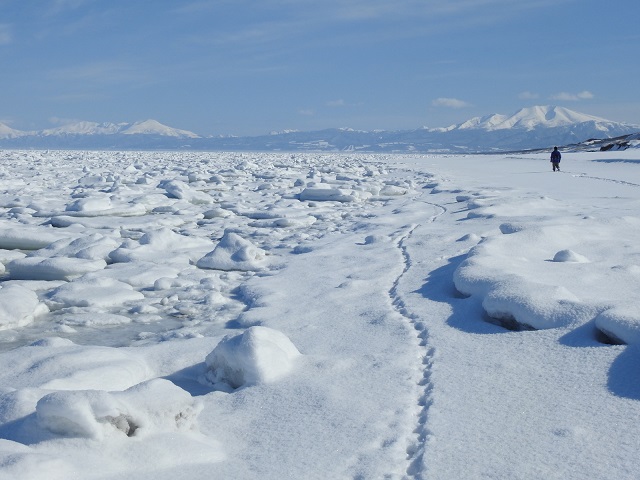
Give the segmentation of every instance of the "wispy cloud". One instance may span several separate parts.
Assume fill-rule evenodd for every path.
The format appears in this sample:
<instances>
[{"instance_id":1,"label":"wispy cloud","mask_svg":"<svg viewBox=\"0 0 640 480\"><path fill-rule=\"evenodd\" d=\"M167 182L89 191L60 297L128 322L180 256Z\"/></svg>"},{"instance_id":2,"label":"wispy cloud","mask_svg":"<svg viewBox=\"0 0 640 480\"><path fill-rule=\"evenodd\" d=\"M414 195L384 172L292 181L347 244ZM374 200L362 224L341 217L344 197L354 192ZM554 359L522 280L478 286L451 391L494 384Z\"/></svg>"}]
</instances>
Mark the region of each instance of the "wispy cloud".
<instances>
[{"instance_id":1,"label":"wispy cloud","mask_svg":"<svg viewBox=\"0 0 640 480\"><path fill-rule=\"evenodd\" d=\"M530 100L538 99L540 96L539 94L528 91L523 91L525 92L521 92L518 96L519 99Z\"/></svg>"},{"instance_id":2,"label":"wispy cloud","mask_svg":"<svg viewBox=\"0 0 640 480\"><path fill-rule=\"evenodd\" d=\"M68 104L73 103L85 103L94 101L99 100L103 100L109 98L109 96L104 94L96 93L72 92L70 93L65 93L53 96L51 100L55 102Z\"/></svg>"},{"instance_id":3,"label":"wispy cloud","mask_svg":"<svg viewBox=\"0 0 640 480\"><path fill-rule=\"evenodd\" d=\"M233 18L242 17L242 21L223 23L203 33L195 33L188 39L195 43L229 47L235 50L256 48L278 52L283 47L287 50L302 46L343 46L349 44L369 44L393 39L439 35L450 30L458 30L473 26L497 24L532 9L541 9L555 2L563 2L575 0L522 0L518 2L506 0L400 0L393 2L386 0L327 0L323 2L315 2L311 0L266 0L257 3L244 0L212 2L199 0L186 3L174 11L178 14L190 16L210 17L214 24L221 18ZM336 29L330 35L317 35L328 28ZM249 17L243 14L245 9L251 9L253 15ZM281 44L286 41L286 45L274 50L273 44ZM376 29L361 28L367 24L375 25Z\"/></svg>"},{"instance_id":4,"label":"wispy cloud","mask_svg":"<svg viewBox=\"0 0 640 480\"><path fill-rule=\"evenodd\" d=\"M363 104L360 102L348 102L343 99L337 99L335 100L327 101L325 105L330 108L356 107L361 107Z\"/></svg>"},{"instance_id":5,"label":"wispy cloud","mask_svg":"<svg viewBox=\"0 0 640 480\"><path fill-rule=\"evenodd\" d=\"M97 62L71 67L53 70L48 74L56 80L90 82L100 84L105 84L128 83L136 81L142 81L144 77L140 70L125 63L105 61L106 62Z\"/></svg>"},{"instance_id":6,"label":"wispy cloud","mask_svg":"<svg viewBox=\"0 0 640 480\"><path fill-rule=\"evenodd\" d=\"M11 43L12 43L13 39L11 31L11 26L6 24L0 24L0 45L7 45Z\"/></svg>"},{"instance_id":7,"label":"wispy cloud","mask_svg":"<svg viewBox=\"0 0 640 480\"><path fill-rule=\"evenodd\" d=\"M329 107L337 108L346 106L346 102L342 99L340 99L336 100L328 101L326 105Z\"/></svg>"},{"instance_id":8,"label":"wispy cloud","mask_svg":"<svg viewBox=\"0 0 640 480\"><path fill-rule=\"evenodd\" d=\"M454 98L448 98L442 97L436 99L432 101L432 105L438 107L444 107L457 109L464 108L472 106L471 104L462 100Z\"/></svg>"},{"instance_id":9,"label":"wispy cloud","mask_svg":"<svg viewBox=\"0 0 640 480\"><path fill-rule=\"evenodd\" d=\"M567 101L573 101L588 100L594 98L594 95L590 92L585 90L576 94L574 93L562 92L555 94L550 97L552 100Z\"/></svg>"},{"instance_id":10,"label":"wispy cloud","mask_svg":"<svg viewBox=\"0 0 640 480\"><path fill-rule=\"evenodd\" d=\"M57 126L70 124L77 123L81 121L80 119L72 118L65 118L57 117L53 116L55 117L50 117L48 120L50 124Z\"/></svg>"},{"instance_id":11,"label":"wispy cloud","mask_svg":"<svg viewBox=\"0 0 640 480\"><path fill-rule=\"evenodd\" d=\"M311 116L315 115L315 111L312 109L301 109L297 112L301 115L306 116Z\"/></svg>"},{"instance_id":12,"label":"wispy cloud","mask_svg":"<svg viewBox=\"0 0 640 480\"><path fill-rule=\"evenodd\" d=\"M61 13L70 10L74 10L82 7L89 3L90 3L96 0L55 0L50 3L49 8L49 12L55 14Z\"/></svg>"}]
</instances>

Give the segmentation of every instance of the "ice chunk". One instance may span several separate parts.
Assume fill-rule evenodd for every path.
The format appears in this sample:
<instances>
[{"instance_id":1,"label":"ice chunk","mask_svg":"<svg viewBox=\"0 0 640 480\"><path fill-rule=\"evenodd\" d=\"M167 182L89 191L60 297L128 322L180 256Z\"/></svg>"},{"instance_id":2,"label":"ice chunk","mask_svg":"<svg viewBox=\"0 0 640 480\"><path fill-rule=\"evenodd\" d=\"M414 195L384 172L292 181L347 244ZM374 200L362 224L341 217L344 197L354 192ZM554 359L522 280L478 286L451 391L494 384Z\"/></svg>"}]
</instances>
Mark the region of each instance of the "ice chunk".
<instances>
[{"instance_id":1,"label":"ice chunk","mask_svg":"<svg viewBox=\"0 0 640 480\"><path fill-rule=\"evenodd\" d=\"M335 201L344 203L353 202L357 200L356 196L340 189L328 188L314 188L310 187L304 189L299 195L299 199L302 201Z\"/></svg>"},{"instance_id":2,"label":"ice chunk","mask_svg":"<svg viewBox=\"0 0 640 480\"><path fill-rule=\"evenodd\" d=\"M596 327L614 340L629 344L640 344L640 311L637 304L635 305L628 305L620 306L606 310L598 315L595 320Z\"/></svg>"},{"instance_id":3,"label":"ice chunk","mask_svg":"<svg viewBox=\"0 0 640 480\"><path fill-rule=\"evenodd\" d=\"M20 259L14 260L7 265L11 279L34 280L70 280L83 274L104 269L107 265L105 261L101 259L95 260L87 260L79 258L51 257L53 258L31 257L27 257Z\"/></svg>"},{"instance_id":4,"label":"ice chunk","mask_svg":"<svg viewBox=\"0 0 640 480\"><path fill-rule=\"evenodd\" d=\"M184 200L194 204L209 204L213 203L213 199L210 195L192 188L186 183L179 180L164 180L157 187L164 189L169 197Z\"/></svg>"},{"instance_id":5,"label":"ice chunk","mask_svg":"<svg viewBox=\"0 0 640 480\"><path fill-rule=\"evenodd\" d=\"M85 198L76 199L65 208L66 211L73 212L90 212L103 211L111 209L112 205L110 197L106 196L93 195Z\"/></svg>"},{"instance_id":6,"label":"ice chunk","mask_svg":"<svg viewBox=\"0 0 640 480\"><path fill-rule=\"evenodd\" d=\"M109 254L110 259L116 262L136 262L145 261L166 264L169 259L173 263L188 263L191 258L194 262L203 252L211 248L211 241L207 239L182 235L174 232L167 227L144 233L140 239L138 245L124 245Z\"/></svg>"},{"instance_id":7,"label":"ice chunk","mask_svg":"<svg viewBox=\"0 0 640 480\"><path fill-rule=\"evenodd\" d=\"M53 290L49 295L51 306L105 307L116 306L126 302L144 299L144 294L134 290L129 284L109 278L80 278L68 284L65 284Z\"/></svg>"},{"instance_id":8,"label":"ice chunk","mask_svg":"<svg viewBox=\"0 0 640 480\"><path fill-rule=\"evenodd\" d=\"M227 231L214 250L209 253L197 261L198 268L230 271L253 271L262 269L265 262L265 252L237 234L232 232Z\"/></svg>"},{"instance_id":9,"label":"ice chunk","mask_svg":"<svg viewBox=\"0 0 640 480\"><path fill-rule=\"evenodd\" d=\"M16 227L3 225L0 229L0 248L5 249L37 250L43 248L56 241L69 236L65 233L61 233L42 227L37 227L26 225Z\"/></svg>"},{"instance_id":10,"label":"ice chunk","mask_svg":"<svg viewBox=\"0 0 640 480\"><path fill-rule=\"evenodd\" d=\"M564 287L541 284L514 277L512 281L504 281L496 283L482 302L483 307L490 317L503 321L507 325L514 321L519 327L539 329L553 328L574 323L582 323L593 317L594 312L590 306L580 303L577 297Z\"/></svg>"},{"instance_id":11,"label":"ice chunk","mask_svg":"<svg viewBox=\"0 0 640 480\"><path fill-rule=\"evenodd\" d=\"M54 433L66 436L76 436L100 439L104 434L104 428L108 425L127 434L133 429L131 422L123 413L124 407L111 395L105 391L93 390L83 390L81 391L61 391L48 394L39 400L36 407L36 412L39 424L44 428Z\"/></svg>"},{"instance_id":12,"label":"ice chunk","mask_svg":"<svg viewBox=\"0 0 640 480\"><path fill-rule=\"evenodd\" d=\"M246 330L243 334L231 337L227 335L206 358L206 363L208 367L207 377L214 383L225 383L235 388L247 385L272 382L286 375L291 370L295 358L301 354L290 340L281 332L263 326L254 326Z\"/></svg>"},{"instance_id":13,"label":"ice chunk","mask_svg":"<svg viewBox=\"0 0 640 480\"><path fill-rule=\"evenodd\" d=\"M134 351L119 348L77 345L70 340L57 337L49 337L28 345L14 349L9 354L5 353L5 360L9 359L10 368L2 372L2 382L15 388L34 387L50 390L79 390L88 389L111 390L123 390L150 378L151 370L147 362Z\"/></svg>"},{"instance_id":14,"label":"ice chunk","mask_svg":"<svg viewBox=\"0 0 640 480\"><path fill-rule=\"evenodd\" d=\"M63 239L55 242L38 252L38 256L48 257L59 256L82 258L89 260L95 260L100 259L107 260L109 253L119 246L120 242L116 239L104 236L98 233L75 238Z\"/></svg>"},{"instance_id":15,"label":"ice chunk","mask_svg":"<svg viewBox=\"0 0 640 480\"><path fill-rule=\"evenodd\" d=\"M30 323L39 315L46 313L48 309L45 305L40 302L35 292L19 285L10 285L0 288L0 330L22 326Z\"/></svg>"},{"instance_id":16,"label":"ice chunk","mask_svg":"<svg viewBox=\"0 0 640 480\"><path fill-rule=\"evenodd\" d=\"M97 390L61 391L48 394L39 400L36 406L36 413L39 424L48 430L59 435L86 437L100 440L106 435L120 432L129 437L143 433L191 428L201 408L200 403L194 401L188 393L167 380L155 379L130 388L122 392L109 392Z\"/></svg>"}]
</instances>

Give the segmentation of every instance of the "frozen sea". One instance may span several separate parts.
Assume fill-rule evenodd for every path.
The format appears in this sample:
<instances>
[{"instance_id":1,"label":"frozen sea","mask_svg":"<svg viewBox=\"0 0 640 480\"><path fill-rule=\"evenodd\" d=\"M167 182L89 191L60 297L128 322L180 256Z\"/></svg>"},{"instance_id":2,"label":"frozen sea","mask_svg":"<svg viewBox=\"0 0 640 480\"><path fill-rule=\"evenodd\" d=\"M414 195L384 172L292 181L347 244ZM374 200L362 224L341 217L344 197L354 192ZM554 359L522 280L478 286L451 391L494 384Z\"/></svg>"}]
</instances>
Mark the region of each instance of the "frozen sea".
<instances>
[{"instance_id":1,"label":"frozen sea","mask_svg":"<svg viewBox=\"0 0 640 480\"><path fill-rule=\"evenodd\" d=\"M421 155L147 152L0 151L0 478L16 480L175 479L638 479L640 461L640 149L622 152L564 153L560 172L552 172L548 154L494 155Z\"/></svg>"}]
</instances>

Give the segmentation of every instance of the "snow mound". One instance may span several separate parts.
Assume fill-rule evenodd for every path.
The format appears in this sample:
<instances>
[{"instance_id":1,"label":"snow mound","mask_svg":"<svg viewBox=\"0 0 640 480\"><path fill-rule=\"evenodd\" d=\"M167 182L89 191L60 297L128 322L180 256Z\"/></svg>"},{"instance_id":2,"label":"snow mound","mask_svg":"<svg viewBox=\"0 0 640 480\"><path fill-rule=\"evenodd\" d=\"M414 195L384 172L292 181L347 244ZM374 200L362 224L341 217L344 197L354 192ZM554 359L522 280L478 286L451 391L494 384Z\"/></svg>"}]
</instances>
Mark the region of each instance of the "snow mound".
<instances>
[{"instance_id":1,"label":"snow mound","mask_svg":"<svg viewBox=\"0 0 640 480\"><path fill-rule=\"evenodd\" d=\"M515 233L521 231L525 229L525 226L521 224L511 223L512 222L508 222L500 225L499 226L499 230L500 230L502 234L510 234Z\"/></svg>"},{"instance_id":2,"label":"snow mound","mask_svg":"<svg viewBox=\"0 0 640 480\"><path fill-rule=\"evenodd\" d=\"M160 431L183 430L192 428L198 414L202 407L185 391L165 379L155 379L130 388L122 392L109 392L97 390L61 391L48 394L39 400L36 406L36 414L40 426L58 435L74 437L83 437L101 440L108 435L120 433L129 437Z\"/></svg>"},{"instance_id":3,"label":"snow mound","mask_svg":"<svg viewBox=\"0 0 640 480\"><path fill-rule=\"evenodd\" d=\"M206 358L206 364L208 368L207 378L215 384L224 383L234 388L256 384L272 382L286 375L293 368L293 363L300 353L290 340L283 333L266 327L255 326L236 336L226 336Z\"/></svg>"},{"instance_id":4,"label":"snow mound","mask_svg":"<svg viewBox=\"0 0 640 480\"><path fill-rule=\"evenodd\" d=\"M131 323L131 318L121 315L102 312L92 312L90 313L74 313L65 315L61 322L65 325L80 326L107 326L122 325Z\"/></svg>"},{"instance_id":5,"label":"snow mound","mask_svg":"<svg viewBox=\"0 0 640 480\"><path fill-rule=\"evenodd\" d=\"M197 252L201 250L207 251L212 245L210 240L202 238L185 236L174 232L168 228L163 228L143 234L138 243L130 242L125 244L109 253L109 257L112 261L121 263L132 262L156 262L165 264L169 261L173 263L187 263L191 260L195 261L202 253Z\"/></svg>"},{"instance_id":6,"label":"snow mound","mask_svg":"<svg viewBox=\"0 0 640 480\"><path fill-rule=\"evenodd\" d=\"M388 243L390 240L389 236L372 234L365 237L364 244L369 245L380 243Z\"/></svg>"},{"instance_id":7,"label":"snow mound","mask_svg":"<svg viewBox=\"0 0 640 480\"><path fill-rule=\"evenodd\" d=\"M379 195L382 196L402 196L407 194L408 192L406 188L403 188L399 186L391 185L386 185L380 190Z\"/></svg>"},{"instance_id":8,"label":"snow mound","mask_svg":"<svg viewBox=\"0 0 640 480\"><path fill-rule=\"evenodd\" d=\"M35 250L46 247L52 243L63 238L67 238L67 234L62 234L45 228L26 225L22 225L18 227L2 225L0 229L0 248L12 250L14 249L29 250Z\"/></svg>"},{"instance_id":9,"label":"snow mound","mask_svg":"<svg viewBox=\"0 0 640 480\"><path fill-rule=\"evenodd\" d=\"M595 320L596 327L613 340L628 344L640 344L640 312L639 305L634 305L628 305L620 306L606 310L598 315Z\"/></svg>"},{"instance_id":10,"label":"snow mound","mask_svg":"<svg viewBox=\"0 0 640 480\"><path fill-rule=\"evenodd\" d=\"M209 204L213 203L213 198L208 194L192 188L186 183L179 180L164 180L157 186L165 190L168 197L187 201L194 204Z\"/></svg>"},{"instance_id":11,"label":"snow mound","mask_svg":"<svg viewBox=\"0 0 640 480\"><path fill-rule=\"evenodd\" d=\"M7 265L11 279L36 280L63 280L67 281L84 274L104 269L107 265L105 261L101 259L97 260L87 260L79 258L51 257L53 258L29 257L17 259Z\"/></svg>"},{"instance_id":12,"label":"snow mound","mask_svg":"<svg viewBox=\"0 0 640 480\"><path fill-rule=\"evenodd\" d=\"M215 249L197 261L197 267L204 269L208 269L230 271L253 271L260 270L264 267L265 261L265 252L261 249L255 246L249 241L241 237L235 233L226 231Z\"/></svg>"},{"instance_id":13,"label":"snow mound","mask_svg":"<svg viewBox=\"0 0 640 480\"><path fill-rule=\"evenodd\" d=\"M66 206L65 213L70 216L77 217L124 216L122 217L141 216L146 214L147 210L144 204L140 203L129 204L121 202L114 204L111 197L107 196L100 196L96 195L75 200Z\"/></svg>"},{"instance_id":14,"label":"snow mound","mask_svg":"<svg viewBox=\"0 0 640 480\"><path fill-rule=\"evenodd\" d=\"M49 337L25 346L17 348L7 353L11 367L0 373L0 379L3 385L10 385L17 389L33 387L44 390L82 390L86 389L107 390L124 390L150 378L151 370L147 362L134 351L118 348L77 345L70 340L57 337Z\"/></svg>"},{"instance_id":15,"label":"snow mound","mask_svg":"<svg viewBox=\"0 0 640 480\"><path fill-rule=\"evenodd\" d=\"M505 326L512 329L548 329L570 324L577 321L586 321L593 317L593 310L579 302L578 298L564 287L542 284L538 284L521 279L514 279L513 283L507 282L501 283L492 288L482 303L484 309L490 317L497 320Z\"/></svg>"},{"instance_id":16,"label":"snow mound","mask_svg":"<svg viewBox=\"0 0 640 480\"><path fill-rule=\"evenodd\" d=\"M554 255L553 260L555 262L561 262L582 263L588 263L590 262L588 258L569 249L565 249L558 252Z\"/></svg>"},{"instance_id":17,"label":"snow mound","mask_svg":"<svg viewBox=\"0 0 640 480\"><path fill-rule=\"evenodd\" d=\"M82 277L70 283L62 285L52 291L49 295L49 303L51 308L76 306L79 307L108 307L120 305L127 302L144 299L144 294L134 290L132 286L126 283L110 278L88 278Z\"/></svg>"},{"instance_id":18,"label":"snow mound","mask_svg":"<svg viewBox=\"0 0 640 480\"><path fill-rule=\"evenodd\" d=\"M35 317L48 312L48 308L40 302L35 292L19 285L9 285L0 288L0 330L12 328L26 325L32 322Z\"/></svg>"},{"instance_id":19,"label":"snow mound","mask_svg":"<svg viewBox=\"0 0 640 480\"><path fill-rule=\"evenodd\" d=\"M92 212L108 210L112 208L112 203L110 197L106 196L100 196L97 195L88 197L77 199L68 205L65 210L69 212Z\"/></svg>"},{"instance_id":20,"label":"snow mound","mask_svg":"<svg viewBox=\"0 0 640 480\"><path fill-rule=\"evenodd\" d=\"M617 288L617 295L633 295L631 286L636 282L631 271L611 267L609 263L589 259L607 258L607 250L623 249L622 245L631 242L639 227L634 219L610 219L605 222L588 219L575 220L560 224L528 226L523 223L503 223L500 227L501 234L486 237L470 251L467 257L454 271L454 282L457 290L465 295L480 297L483 307L488 315L508 327L543 329L582 324L591 320L611 303L610 282L625 284L624 289ZM624 235L611 235L610 225L617 225L625 231ZM602 276L609 278L608 283L594 280ZM554 252L553 261L549 261L550 251ZM576 251L586 252L587 256Z\"/></svg>"},{"instance_id":21,"label":"snow mound","mask_svg":"<svg viewBox=\"0 0 640 480\"><path fill-rule=\"evenodd\" d=\"M86 275L86 279L99 278L111 278L126 283L137 289L151 288L159 278L176 278L181 270L168 265L161 265L154 263L143 261L137 262L112 264L104 270Z\"/></svg>"},{"instance_id":22,"label":"snow mound","mask_svg":"<svg viewBox=\"0 0 640 480\"><path fill-rule=\"evenodd\" d=\"M348 192L342 189L330 188L314 188L310 187L304 189L299 195L299 199L302 201L335 201L345 203L357 201L357 197L354 192Z\"/></svg>"},{"instance_id":23,"label":"snow mound","mask_svg":"<svg viewBox=\"0 0 640 480\"><path fill-rule=\"evenodd\" d=\"M233 213L228 210L219 207L215 207L215 208L208 210L204 212L203 213L205 219L223 218L227 218L233 215Z\"/></svg>"},{"instance_id":24,"label":"snow mound","mask_svg":"<svg viewBox=\"0 0 640 480\"><path fill-rule=\"evenodd\" d=\"M69 238L56 241L38 252L38 255L44 257L74 257L89 260L108 260L109 256L108 254L120 245L119 241L114 238L107 237L97 233L92 234L77 238Z\"/></svg>"}]
</instances>

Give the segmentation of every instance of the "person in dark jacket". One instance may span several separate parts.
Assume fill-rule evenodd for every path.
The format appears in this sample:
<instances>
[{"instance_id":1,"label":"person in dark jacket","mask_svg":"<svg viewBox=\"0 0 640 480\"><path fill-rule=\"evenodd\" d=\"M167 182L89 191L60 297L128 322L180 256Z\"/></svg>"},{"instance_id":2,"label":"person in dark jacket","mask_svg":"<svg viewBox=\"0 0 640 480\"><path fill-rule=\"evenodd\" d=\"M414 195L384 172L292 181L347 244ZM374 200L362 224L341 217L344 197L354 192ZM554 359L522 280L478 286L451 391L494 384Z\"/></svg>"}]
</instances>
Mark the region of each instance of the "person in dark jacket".
<instances>
[{"instance_id":1,"label":"person in dark jacket","mask_svg":"<svg viewBox=\"0 0 640 480\"><path fill-rule=\"evenodd\" d=\"M560 168L561 154L557 147L553 147L555 148L551 154L551 158L550 160L552 164L553 171L560 171Z\"/></svg>"}]
</instances>

